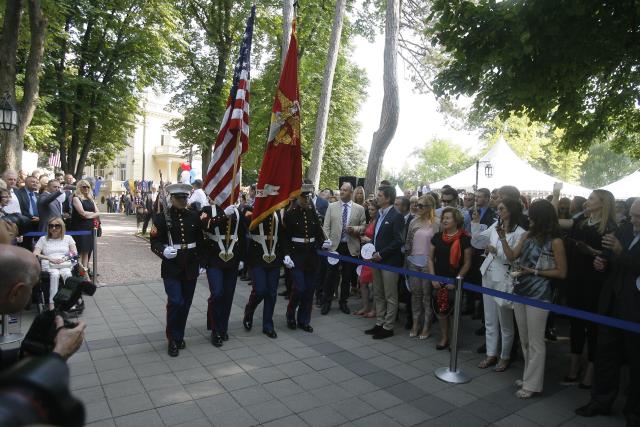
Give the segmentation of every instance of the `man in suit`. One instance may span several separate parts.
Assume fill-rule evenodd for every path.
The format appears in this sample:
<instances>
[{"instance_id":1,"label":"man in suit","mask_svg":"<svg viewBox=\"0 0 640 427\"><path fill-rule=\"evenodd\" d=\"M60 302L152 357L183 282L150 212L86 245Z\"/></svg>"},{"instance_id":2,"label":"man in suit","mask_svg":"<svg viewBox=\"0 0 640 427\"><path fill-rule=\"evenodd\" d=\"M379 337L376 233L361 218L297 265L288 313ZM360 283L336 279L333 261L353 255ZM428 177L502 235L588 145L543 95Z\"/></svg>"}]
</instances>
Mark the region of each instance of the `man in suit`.
<instances>
[{"instance_id":1,"label":"man in suit","mask_svg":"<svg viewBox=\"0 0 640 427\"><path fill-rule=\"evenodd\" d=\"M340 188L340 201L329 204L323 224L324 233L331 242L330 251L335 251L344 256L357 257L360 251L360 243L359 236L366 226L365 209L352 201L353 187L351 183L345 181ZM326 315L330 310L332 298L337 284L339 271L341 270L339 308L345 315L350 313L347 303L350 292L350 283L355 267L353 263L340 261L336 265L328 265L323 292L324 299L321 314Z\"/></svg>"},{"instance_id":2,"label":"man in suit","mask_svg":"<svg viewBox=\"0 0 640 427\"><path fill-rule=\"evenodd\" d=\"M3 175L3 178L11 195L11 199L8 205L3 209L6 214L17 213L21 212L19 201L16 194L17 188L17 175L16 171L12 170L6 170Z\"/></svg>"},{"instance_id":3,"label":"man in suit","mask_svg":"<svg viewBox=\"0 0 640 427\"><path fill-rule=\"evenodd\" d=\"M39 215L39 231L47 232L48 220L55 217L62 217L62 203L59 198L64 194L60 189L60 182L56 180L50 180L47 185L46 191L41 194L38 200L37 208Z\"/></svg>"},{"instance_id":4,"label":"man in suit","mask_svg":"<svg viewBox=\"0 0 640 427\"><path fill-rule=\"evenodd\" d=\"M396 197L395 189L391 186L383 185L378 188L376 199L379 206L373 241L376 250L372 257L372 261L398 267L402 267L402 260L401 247L403 242L402 235L404 224L404 217L395 210L393 205ZM369 335L373 335L373 339L383 339L392 336L398 307L398 274L386 270L372 269L374 300L377 316L376 323L374 327L364 332Z\"/></svg>"},{"instance_id":5,"label":"man in suit","mask_svg":"<svg viewBox=\"0 0 640 427\"><path fill-rule=\"evenodd\" d=\"M31 230L35 231L38 230L39 220L39 216L37 204L38 204L38 196L39 181L35 178L31 176L27 176L25 179L25 185L16 191L16 195L19 201L21 211L22 215L27 216L31 221ZM21 246L31 251L33 244L33 238L25 237Z\"/></svg>"},{"instance_id":6,"label":"man in suit","mask_svg":"<svg viewBox=\"0 0 640 427\"><path fill-rule=\"evenodd\" d=\"M620 388L620 369L626 363L629 368L629 377L626 403L623 410L628 426L640 427L640 339L640 335L620 329L599 325L598 329L597 350L594 368L594 380L589 404L575 410L577 415L587 417L609 414ZM630 224L623 225L613 234L603 236L602 247L611 255L595 257L594 266L597 270L609 272L600 295L598 311L603 315L633 322L640 323L640 243L640 200L635 200L630 211Z\"/></svg>"}]
</instances>

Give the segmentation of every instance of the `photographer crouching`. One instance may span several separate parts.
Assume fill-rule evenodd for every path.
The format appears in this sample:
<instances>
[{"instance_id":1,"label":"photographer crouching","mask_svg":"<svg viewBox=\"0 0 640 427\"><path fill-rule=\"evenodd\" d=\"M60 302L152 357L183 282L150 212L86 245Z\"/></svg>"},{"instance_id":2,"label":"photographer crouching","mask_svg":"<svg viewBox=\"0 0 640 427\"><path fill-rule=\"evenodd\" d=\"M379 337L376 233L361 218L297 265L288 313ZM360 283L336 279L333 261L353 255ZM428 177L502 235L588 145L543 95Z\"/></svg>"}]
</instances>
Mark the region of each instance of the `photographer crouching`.
<instances>
[{"instance_id":1,"label":"photographer crouching","mask_svg":"<svg viewBox=\"0 0 640 427\"><path fill-rule=\"evenodd\" d=\"M50 345L43 344L43 348L48 348L47 354L40 357L31 357L35 352L25 349L24 343L22 349L0 350L0 426L17 426L41 423L56 425L84 425L84 409L82 403L72 397L69 391L69 370L65 362L78 350L84 339L85 322L80 321L76 324L66 323L62 316L56 315L53 319L56 325L48 325L53 332ZM33 287L40 279L40 266L35 256L30 252L20 247L0 244L0 314L13 314L22 310L30 300ZM25 340L34 332L33 324Z\"/></svg>"}]
</instances>

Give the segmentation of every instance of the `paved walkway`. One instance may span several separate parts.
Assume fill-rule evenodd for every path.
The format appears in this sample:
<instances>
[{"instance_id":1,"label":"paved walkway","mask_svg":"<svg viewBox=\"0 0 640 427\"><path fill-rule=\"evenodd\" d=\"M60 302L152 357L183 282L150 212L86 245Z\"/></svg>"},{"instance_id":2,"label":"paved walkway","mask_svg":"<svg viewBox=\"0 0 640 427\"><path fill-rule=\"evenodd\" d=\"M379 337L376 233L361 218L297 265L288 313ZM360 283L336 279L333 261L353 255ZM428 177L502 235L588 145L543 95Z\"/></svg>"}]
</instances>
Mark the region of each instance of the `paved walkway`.
<instances>
[{"instance_id":1,"label":"paved walkway","mask_svg":"<svg viewBox=\"0 0 640 427\"><path fill-rule=\"evenodd\" d=\"M505 426L622 426L623 422L618 401L615 417L577 418L572 410L588 401L588 392L574 387L562 387L558 383L568 363L568 345L566 341L550 344L544 395L525 401L515 398L512 384L522 371L522 362L518 361L504 374L476 368L480 356L473 351L481 342L473 333L478 322L465 320L460 366L474 378L469 384L453 386L435 379L433 370L448 364L449 352L435 350L435 337L425 341L411 340L398 324L398 335L383 341L374 341L362 331L372 325L369 320L342 314L335 307L327 317L314 310L312 318L314 334L286 329L284 315L286 301L279 297L275 319L279 339L271 340L261 333L260 314L256 313L253 332L245 332L241 324L242 309L250 292L246 282L238 282L230 324L230 339L220 350L211 346L205 326L207 290L206 281L200 280L187 326L186 347L176 359L167 356L164 335L165 295L156 272L149 273L148 269L158 264L145 243L130 234L132 218L104 218L105 236L100 243L101 278L107 285L100 288L93 298L88 298L84 319L88 325L85 345L70 361L74 394L85 402L90 426L238 426L262 425L285 426L321 426L344 425L367 426L449 425L478 426L490 425ZM146 266L142 273L135 269L141 260ZM350 299L352 308L358 303Z\"/></svg>"}]
</instances>

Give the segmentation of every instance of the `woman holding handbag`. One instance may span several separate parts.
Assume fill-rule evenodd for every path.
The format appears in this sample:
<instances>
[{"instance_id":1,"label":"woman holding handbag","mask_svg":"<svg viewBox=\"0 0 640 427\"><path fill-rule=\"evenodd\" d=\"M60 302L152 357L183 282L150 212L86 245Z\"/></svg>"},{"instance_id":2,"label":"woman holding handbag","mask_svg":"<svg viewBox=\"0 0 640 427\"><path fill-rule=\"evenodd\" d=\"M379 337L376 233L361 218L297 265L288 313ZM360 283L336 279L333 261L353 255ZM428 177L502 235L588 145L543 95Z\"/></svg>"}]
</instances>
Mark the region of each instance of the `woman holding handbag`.
<instances>
[{"instance_id":1,"label":"woman holding handbag","mask_svg":"<svg viewBox=\"0 0 640 427\"><path fill-rule=\"evenodd\" d=\"M513 249L509 243L504 229L497 229L501 245L508 260L514 263L514 294L551 303L552 295L551 279L565 279L567 272L567 262L564 244L561 238L556 210L551 203L545 200L539 200L531 204L529 211L530 229L521 238ZM544 377L546 352L545 329L548 311L532 306L514 302L514 310L525 362L522 380L516 380L516 386L521 388L515 393L518 398L526 399L542 392Z\"/></svg>"},{"instance_id":2,"label":"woman holding handbag","mask_svg":"<svg viewBox=\"0 0 640 427\"><path fill-rule=\"evenodd\" d=\"M361 272L358 280L360 287L360 291L362 303L362 308L353 314L363 316L367 318L376 318L376 312L371 307L369 287L373 282L372 271L370 267L362 265ZM368 212L370 220L361 237L361 243L363 244L370 243L373 239L376 220L378 212L378 205L374 198L366 202L366 212Z\"/></svg>"},{"instance_id":3,"label":"woman holding handbag","mask_svg":"<svg viewBox=\"0 0 640 427\"><path fill-rule=\"evenodd\" d=\"M88 181L84 180L80 180L77 184L76 190L72 198L73 208L71 217L72 231L92 231L96 225L96 220L99 220L99 213L95 203L92 190ZM80 263L84 266L88 266L89 258L93 248L93 235L81 235L79 236L74 236L79 253L80 259Z\"/></svg>"},{"instance_id":4,"label":"woman holding handbag","mask_svg":"<svg viewBox=\"0 0 640 427\"><path fill-rule=\"evenodd\" d=\"M499 230L503 230L508 243L513 248L526 231L518 225L522 216L522 205L518 200L510 199L505 199L497 205L499 220L489 227L480 223L479 215L474 211L471 227L472 233L471 243L473 247L485 250L486 256L480 268L483 287L513 293L513 279L509 273L510 267L509 262L500 243ZM483 299L485 326L486 356L477 366L483 370L496 364L495 372L504 372L510 364L510 356L515 334L513 307L511 302L484 294ZM499 358L498 353L499 343L501 349Z\"/></svg>"}]
</instances>

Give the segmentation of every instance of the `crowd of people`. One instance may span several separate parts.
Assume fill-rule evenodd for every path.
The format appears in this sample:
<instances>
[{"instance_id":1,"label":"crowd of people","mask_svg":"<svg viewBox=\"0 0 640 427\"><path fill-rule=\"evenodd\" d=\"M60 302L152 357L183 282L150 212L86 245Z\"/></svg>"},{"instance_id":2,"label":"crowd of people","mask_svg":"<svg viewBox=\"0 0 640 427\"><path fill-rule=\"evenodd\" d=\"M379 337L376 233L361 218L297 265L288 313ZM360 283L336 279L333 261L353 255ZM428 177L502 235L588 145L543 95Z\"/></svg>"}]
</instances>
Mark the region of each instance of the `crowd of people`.
<instances>
[{"instance_id":1,"label":"crowd of people","mask_svg":"<svg viewBox=\"0 0 640 427\"><path fill-rule=\"evenodd\" d=\"M437 281L380 268L354 265L349 258L359 258L379 264L451 279L462 276L465 281L503 292L640 323L640 200L617 201L607 190L594 190L589 197L561 198L559 184L546 199L532 200L512 186L463 192L447 186L435 192L427 188L399 195L390 183L382 180L374 195L346 180L337 191L317 191L305 182L300 195L285 207L258 219L258 227L249 228L257 190L252 185L235 205L223 207L211 203L198 179L192 185L179 183L166 186L168 208L152 216L155 191L137 203L145 208L146 224L153 216L150 237L152 251L162 259L162 275L167 295L167 324L168 354L174 358L185 347L184 330L198 276L204 270L210 287L207 320L213 346L220 347L229 339L228 322L238 276L249 278L252 291L244 310L243 327L250 332L258 305L263 304L262 331L267 337L277 338L273 315L280 275L284 266L287 291L286 327L312 333L311 317L314 300L322 315L329 315L334 299L342 313L371 319L371 326L364 333L379 341L397 334L397 324L403 304L407 315L403 322L409 339L427 340L434 335L436 350L448 350L452 332L450 326L455 296L452 280ZM22 215L28 219L28 229L47 233L38 239L21 239L14 233L13 242L34 251L53 282L70 275L68 258L77 256L85 266L91 253L90 236L65 237L65 230L91 230L100 218L89 182L66 175L43 182L41 177L6 171L0 184L0 216ZM485 337L477 367L502 372L510 368L520 349L525 364L516 395L525 400L543 392L547 341L556 340L556 316L547 310L524 303L464 291L463 299L464 313L478 320L477 334ZM575 411L583 417L609 413L620 385L620 366L629 364L630 375L625 414L631 426L640 421L640 336L570 316L570 363L562 383L592 390L592 401ZM348 298L358 295L361 305L352 312ZM335 253L341 258L319 256L318 249Z\"/></svg>"},{"instance_id":2,"label":"crowd of people","mask_svg":"<svg viewBox=\"0 0 640 427\"><path fill-rule=\"evenodd\" d=\"M50 280L49 299L48 304L52 308L54 295L58 288L60 276L65 279L71 276L71 269L76 263L83 272L91 274L88 270L89 261L93 250L93 230L100 227L100 213L95 201L91 181L84 179L77 181L72 174L56 173L52 178L38 170L29 175L22 171L7 170L3 172L0 182L0 219L3 224L0 229L4 230L4 243L12 243L33 252L40 261L42 270L49 273ZM92 232L69 236L67 231ZM23 235L39 233L34 237Z\"/></svg>"}]
</instances>

